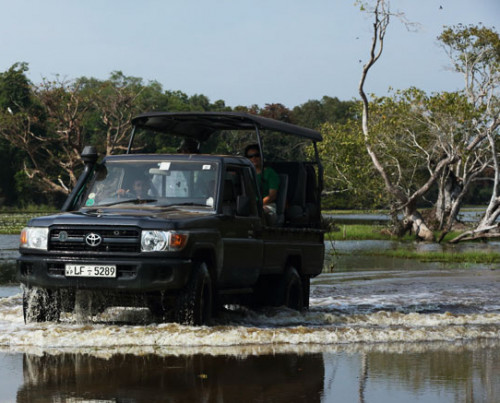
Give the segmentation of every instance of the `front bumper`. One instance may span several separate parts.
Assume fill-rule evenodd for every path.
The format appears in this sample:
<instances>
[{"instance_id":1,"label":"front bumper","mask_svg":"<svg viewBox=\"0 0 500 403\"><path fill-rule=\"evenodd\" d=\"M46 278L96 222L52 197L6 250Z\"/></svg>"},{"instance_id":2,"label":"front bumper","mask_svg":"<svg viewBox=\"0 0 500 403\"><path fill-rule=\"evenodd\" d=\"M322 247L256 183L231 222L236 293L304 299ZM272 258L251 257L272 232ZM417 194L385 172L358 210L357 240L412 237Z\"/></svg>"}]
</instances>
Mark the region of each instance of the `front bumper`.
<instances>
[{"instance_id":1,"label":"front bumper","mask_svg":"<svg viewBox=\"0 0 500 403\"><path fill-rule=\"evenodd\" d=\"M145 259L135 258L74 258L32 255L22 255L17 261L17 270L18 280L25 285L54 289L66 288L73 289L104 290L139 292L164 291L174 291L182 289L186 284L189 278L192 266L192 261L188 259L168 258L149 258ZM117 265L117 278L65 277L65 264Z\"/></svg>"}]
</instances>

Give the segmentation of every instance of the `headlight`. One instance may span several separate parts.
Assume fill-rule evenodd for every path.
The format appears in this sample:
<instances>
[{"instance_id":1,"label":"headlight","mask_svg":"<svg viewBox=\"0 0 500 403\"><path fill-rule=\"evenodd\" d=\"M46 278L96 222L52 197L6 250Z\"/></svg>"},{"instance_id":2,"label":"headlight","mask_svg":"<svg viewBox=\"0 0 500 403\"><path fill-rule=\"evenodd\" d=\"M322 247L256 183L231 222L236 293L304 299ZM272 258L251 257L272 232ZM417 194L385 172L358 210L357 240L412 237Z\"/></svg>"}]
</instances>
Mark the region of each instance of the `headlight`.
<instances>
[{"instance_id":1,"label":"headlight","mask_svg":"<svg viewBox=\"0 0 500 403\"><path fill-rule=\"evenodd\" d=\"M182 249L186 246L189 234L170 231L148 230L143 230L141 236L141 252L148 252L171 251L178 251Z\"/></svg>"},{"instance_id":2,"label":"headlight","mask_svg":"<svg viewBox=\"0 0 500 403\"><path fill-rule=\"evenodd\" d=\"M20 248L26 248L43 250L47 250L49 229L40 227L27 227L22 230L20 240Z\"/></svg>"}]
</instances>

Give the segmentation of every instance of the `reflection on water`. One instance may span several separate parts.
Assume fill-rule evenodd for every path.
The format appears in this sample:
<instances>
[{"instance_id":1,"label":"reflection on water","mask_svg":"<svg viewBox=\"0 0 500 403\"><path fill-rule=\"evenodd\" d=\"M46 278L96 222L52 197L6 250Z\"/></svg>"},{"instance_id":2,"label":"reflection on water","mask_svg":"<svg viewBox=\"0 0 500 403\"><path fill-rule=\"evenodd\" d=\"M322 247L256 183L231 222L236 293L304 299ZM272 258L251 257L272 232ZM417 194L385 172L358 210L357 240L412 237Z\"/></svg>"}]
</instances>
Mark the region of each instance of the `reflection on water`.
<instances>
[{"instance_id":1,"label":"reflection on water","mask_svg":"<svg viewBox=\"0 0 500 403\"><path fill-rule=\"evenodd\" d=\"M15 260L19 254L18 250L19 240L19 235L4 235L0 234L0 285L3 284L13 283L15 280Z\"/></svg>"},{"instance_id":2,"label":"reflection on water","mask_svg":"<svg viewBox=\"0 0 500 403\"><path fill-rule=\"evenodd\" d=\"M496 343L461 344L445 346L441 345L415 346L415 348L401 346L401 350L393 349L372 349L360 355L358 363L362 388L368 401L382 402L387 401L422 401L441 401L496 402L500 396L500 384L494 380L500 376L500 346Z\"/></svg>"},{"instance_id":3,"label":"reflection on water","mask_svg":"<svg viewBox=\"0 0 500 403\"><path fill-rule=\"evenodd\" d=\"M23 362L24 383L17 392L17 401L22 402L37 401L41 402L66 401L70 399L98 399L104 401L148 402L157 401L183 401L187 402L208 401L298 401L319 402L323 388L323 363L321 354L296 355L292 354L263 355L246 357L214 356L197 354L186 356L163 356L150 354L141 356L122 354L105 357L83 354L33 355L24 353Z\"/></svg>"},{"instance_id":4,"label":"reflection on water","mask_svg":"<svg viewBox=\"0 0 500 403\"><path fill-rule=\"evenodd\" d=\"M175 402L210 401L222 402L245 401L295 402L369 401L373 402L418 401L434 402L451 401L468 401L495 402L500 395L500 384L496 381L500 376L500 347L498 342L480 342L472 344L415 344L328 346L311 346L310 353L298 353L267 349L253 354L244 348L208 353L199 352L172 354L161 350L155 354L111 354L95 351L72 353L25 353L17 357L22 363L23 382L14 390L18 402L45 402L86 401L115 402L119 401L136 402L167 401Z\"/></svg>"},{"instance_id":5,"label":"reflection on water","mask_svg":"<svg viewBox=\"0 0 500 403\"><path fill-rule=\"evenodd\" d=\"M18 251L19 243L19 235L6 235L0 234L0 260L13 260L19 255Z\"/></svg>"}]
</instances>

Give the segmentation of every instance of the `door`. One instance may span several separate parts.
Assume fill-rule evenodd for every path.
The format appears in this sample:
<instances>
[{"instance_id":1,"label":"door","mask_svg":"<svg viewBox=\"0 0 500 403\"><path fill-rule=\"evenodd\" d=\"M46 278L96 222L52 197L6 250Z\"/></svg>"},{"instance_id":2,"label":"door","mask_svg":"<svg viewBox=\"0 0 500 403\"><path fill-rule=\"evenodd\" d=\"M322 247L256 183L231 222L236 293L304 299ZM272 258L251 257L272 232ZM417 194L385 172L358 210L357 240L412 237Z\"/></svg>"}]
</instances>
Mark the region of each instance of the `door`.
<instances>
[{"instance_id":1,"label":"door","mask_svg":"<svg viewBox=\"0 0 500 403\"><path fill-rule=\"evenodd\" d=\"M262 267L263 259L262 223L258 211L256 191L250 167L231 165L225 168L220 209L221 227L221 232L223 244L223 257L222 270L219 280L220 286L234 287L251 286L257 281ZM248 204L247 209L238 209L238 200L241 201L245 198Z\"/></svg>"}]
</instances>

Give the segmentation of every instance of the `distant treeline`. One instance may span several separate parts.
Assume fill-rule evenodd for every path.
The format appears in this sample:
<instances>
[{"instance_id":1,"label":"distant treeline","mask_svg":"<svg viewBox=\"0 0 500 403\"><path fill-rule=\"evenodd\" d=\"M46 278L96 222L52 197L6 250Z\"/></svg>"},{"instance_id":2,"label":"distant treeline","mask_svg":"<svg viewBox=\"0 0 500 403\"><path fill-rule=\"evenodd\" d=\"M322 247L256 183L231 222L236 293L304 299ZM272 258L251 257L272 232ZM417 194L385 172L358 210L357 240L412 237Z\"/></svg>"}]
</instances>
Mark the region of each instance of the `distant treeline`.
<instances>
[{"instance_id":1,"label":"distant treeline","mask_svg":"<svg viewBox=\"0 0 500 403\"><path fill-rule=\"evenodd\" d=\"M58 208L75 184L82 166L80 154L85 144L96 145L101 155L122 150L126 146L131 127L130 122L132 117L146 111L224 111L247 112L319 130L326 139L319 148L325 170L325 191L323 202L325 208L381 208L389 206L389 200L365 150L360 129L360 104L357 100L342 101L335 97L325 96L319 100L310 100L291 109L279 103L270 103L263 105L228 107L222 99L212 102L207 96L200 94L188 95L180 91L165 90L157 81L144 82L141 78L125 76L122 72L112 72L107 80L83 77L66 81L57 76L53 79L45 79L40 83L32 83L27 77L28 67L27 63L17 63L0 74L0 205L21 208L28 205L51 205ZM487 182L478 182L466 202L483 202L491 192L485 189ZM166 140L148 145L148 152L176 150ZM387 110L380 110L380 117L388 114ZM423 167L413 173L415 180ZM392 113L401 113L401 110L393 109ZM288 145L283 143L284 152Z\"/></svg>"},{"instance_id":2,"label":"distant treeline","mask_svg":"<svg viewBox=\"0 0 500 403\"><path fill-rule=\"evenodd\" d=\"M0 199L4 205L17 206L32 204L48 204L59 205L76 181L81 164L79 156L83 146L87 144L97 145L101 155L125 147L130 128L130 119L135 115L147 111L224 111L247 112L311 128L319 129L326 122L345 122L353 116L355 101L342 101L334 97L325 96L320 100L311 100L292 109L278 103L269 103L261 107L257 105L228 107L223 99L212 102L206 95L198 94L189 96L181 91L164 90L161 84L155 81L145 83L141 78L125 76L122 72L113 72L107 80L83 77L71 80L64 80L57 76L53 79L45 79L40 83L32 83L27 77L28 67L27 63L17 63L4 72L0 73ZM152 144L147 151L168 150L168 144Z\"/></svg>"}]
</instances>

